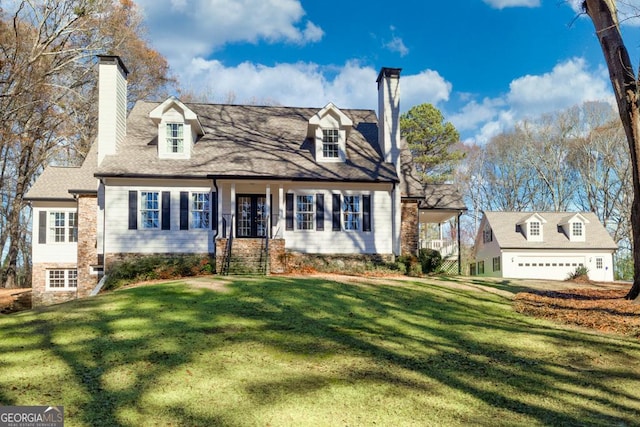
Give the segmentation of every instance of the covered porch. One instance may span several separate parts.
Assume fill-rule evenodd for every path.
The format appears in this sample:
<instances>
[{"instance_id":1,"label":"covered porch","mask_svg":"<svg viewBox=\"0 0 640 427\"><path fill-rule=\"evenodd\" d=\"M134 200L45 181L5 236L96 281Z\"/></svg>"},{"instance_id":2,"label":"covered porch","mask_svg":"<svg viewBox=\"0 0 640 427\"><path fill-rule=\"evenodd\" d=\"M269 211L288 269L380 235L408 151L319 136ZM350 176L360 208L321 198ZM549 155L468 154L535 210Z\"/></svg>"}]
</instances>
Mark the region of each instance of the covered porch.
<instances>
[{"instance_id":1,"label":"covered porch","mask_svg":"<svg viewBox=\"0 0 640 427\"><path fill-rule=\"evenodd\" d=\"M427 184L419 191L414 188L411 195L403 197L402 218L402 252L417 254L420 249L431 249L439 252L443 260L443 270L449 273L461 274L460 227L460 217L467 209L464 204L461 196L452 184Z\"/></svg>"}]
</instances>

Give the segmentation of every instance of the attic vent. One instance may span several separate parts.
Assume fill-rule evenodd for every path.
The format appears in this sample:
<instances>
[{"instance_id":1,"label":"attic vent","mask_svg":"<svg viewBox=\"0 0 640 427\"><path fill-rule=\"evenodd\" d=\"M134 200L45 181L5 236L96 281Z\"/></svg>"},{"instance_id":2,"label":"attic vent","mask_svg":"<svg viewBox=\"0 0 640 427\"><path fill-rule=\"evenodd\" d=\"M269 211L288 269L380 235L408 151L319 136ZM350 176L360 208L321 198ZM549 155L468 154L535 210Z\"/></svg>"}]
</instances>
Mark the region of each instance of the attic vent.
<instances>
[{"instance_id":1,"label":"attic vent","mask_svg":"<svg viewBox=\"0 0 640 427\"><path fill-rule=\"evenodd\" d=\"M515 232L518 233L522 233L521 225L520 224L516 224L515 228Z\"/></svg>"}]
</instances>

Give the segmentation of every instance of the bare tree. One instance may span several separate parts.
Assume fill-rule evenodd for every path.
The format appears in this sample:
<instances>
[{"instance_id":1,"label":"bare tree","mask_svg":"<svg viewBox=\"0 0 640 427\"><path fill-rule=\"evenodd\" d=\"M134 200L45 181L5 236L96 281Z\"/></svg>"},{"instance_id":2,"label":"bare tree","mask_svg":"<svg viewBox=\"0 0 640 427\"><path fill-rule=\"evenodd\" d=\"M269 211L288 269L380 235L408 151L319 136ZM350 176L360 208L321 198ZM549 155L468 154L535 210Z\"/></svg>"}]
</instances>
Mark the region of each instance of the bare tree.
<instances>
[{"instance_id":1,"label":"bare tree","mask_svg":"<svg viewBox=\"0 0 640 427\"><path fill-rule=\"evenodd\" d=\"M593 22L608 68L610 78L628 145L632 170L633 194L633 200L631 212L632 236L632 241L634 265L634 279L632 287L626 296L627 299L636 299L640 294L640 103L639 77L636 77L630 58L622 37L615 0L585 0L582 4L583 9Z\"/></svg>"},{"instance_id":2,"label":"bare tree","mask_svg":"<svg viewBox=\"0 0 640 427\"><path fill-rule=\"evenodd\" d=\"M138 97L155 94L169 82L167 63L157 52L147 46L142 37L141 19L131 0L23 0L12 3L11 12L0 10L0 253L5 287L15 287L19 262L29 261L26 216L22 213L25 206L24 196L43 167L52 161L72 163L86 154L96 132L97 79L94 65L96 54L117 53L137 59L131 62L131 95Z\"/></svg>"}]
</instances>

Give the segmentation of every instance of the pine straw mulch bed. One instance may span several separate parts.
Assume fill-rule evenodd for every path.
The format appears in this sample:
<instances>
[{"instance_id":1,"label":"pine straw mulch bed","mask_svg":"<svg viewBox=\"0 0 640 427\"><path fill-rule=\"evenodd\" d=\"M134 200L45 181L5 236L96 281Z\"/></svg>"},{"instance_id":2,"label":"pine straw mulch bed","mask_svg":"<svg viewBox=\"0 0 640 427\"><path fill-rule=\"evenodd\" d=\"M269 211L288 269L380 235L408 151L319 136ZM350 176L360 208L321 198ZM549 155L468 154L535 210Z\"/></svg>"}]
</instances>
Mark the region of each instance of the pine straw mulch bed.
<instances>
[{"instance_id":1,"label":"pine straw mulch bed","mask_svg":"<svg viewBox=\"0 0 640 427\"><path fill-rule=\"evenodd\" d=\"M625 300L628 289L601 289L578 288L560 291L534 291L517 293L514 300L514 308L518 312L540 318L548 319L566 324L575 325L592 329L602 332L615 333L640 338L640 302Z\"/></svg>"}]
</instances>

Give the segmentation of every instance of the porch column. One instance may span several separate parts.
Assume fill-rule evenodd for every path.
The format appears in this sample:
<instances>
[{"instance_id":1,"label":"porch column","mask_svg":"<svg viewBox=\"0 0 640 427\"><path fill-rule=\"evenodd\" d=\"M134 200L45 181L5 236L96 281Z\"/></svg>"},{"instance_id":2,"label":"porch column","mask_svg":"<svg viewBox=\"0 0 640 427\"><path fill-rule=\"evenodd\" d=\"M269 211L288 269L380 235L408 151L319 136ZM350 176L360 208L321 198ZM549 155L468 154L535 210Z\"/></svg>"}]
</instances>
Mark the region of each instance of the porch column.
<instances>
[{"instance_id":1,"label":"porch column","mask_svg":"<svg viewBox=\"0 0 640 427\"><path fill-rule=\"evenodd\" d=\"M283 232L284 228L284 224L283 224L285 213L285 207L284 202L285 204L284 187L281 183L278 190L278 222L277 226L278 234L277 238L282 238L284 234Z\"/></svg>"},{"instance_id":2,"label":"porch column","mask_svg":"<svg viewBox=\"0 0 640 427\"><path fill-rule=\"evenodd\" d=\"M234 216L236 211L236 188L235 183L231 183L230 193L230 197L231 221L234 222L235 220ZM228 237L236 237L236 231L234 226L233 231L234 229L234 235ZM231 223L230 226L232 225Z\"/></svg>"},{"instance_id":3,"label":"porch column","mask_svg":"<svg viewBox=\"0 0 640 427\"><path fill-rule=\"evenodd\" d=\"M265 199L266 208L267 216L268 214L267 221L267 238L272 238L272 232L271 209L271 193L270 184L266 184L265 195L266 201Z\"/></svg>"}]
</instances>

